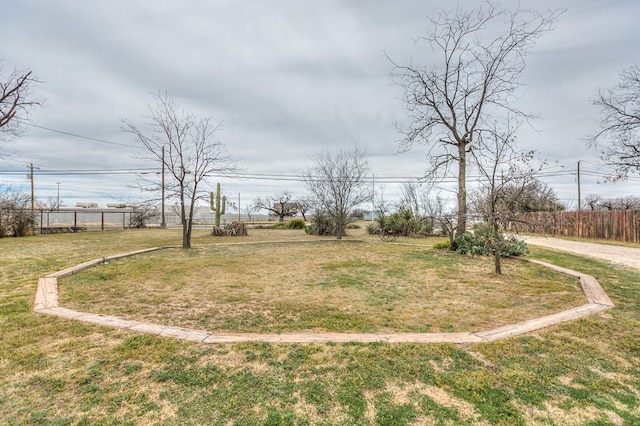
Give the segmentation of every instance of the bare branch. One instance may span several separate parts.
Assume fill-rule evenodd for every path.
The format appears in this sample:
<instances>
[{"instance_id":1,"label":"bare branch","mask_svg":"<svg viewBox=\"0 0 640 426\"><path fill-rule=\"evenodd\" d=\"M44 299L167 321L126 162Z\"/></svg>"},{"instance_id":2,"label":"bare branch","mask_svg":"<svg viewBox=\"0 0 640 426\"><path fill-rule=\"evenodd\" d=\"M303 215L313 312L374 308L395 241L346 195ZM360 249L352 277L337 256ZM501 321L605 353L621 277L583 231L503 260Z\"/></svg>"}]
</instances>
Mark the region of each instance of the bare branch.
<instances>
[{"instance_id":1,"label":"bare branch","mask_svg":"<svg viewBox=\"0 0 640 426\"><path fill-rule=\"evenodd\" d=\"M620 72L620 82L612 88L598 90L597 97L591 102L601 110L600 131L587 139L587 143L592 147L600 150L601 158L603 164L614 167L614 171L608 179L615 181L626 179L629 173L640 172L640 69L637 63Z\"/></svg>"},{"instance_id":2,"label":"bare branch","mask_svg":"<svg viewBox=\"0 0 640 426\"><path fill-rule=\"evenodd\" d=\"M281 193L263 198L261 197L257 197L254 202L255 210L266 210L279 217L279 221L283 221L285 217L294 216L298 213L298 203L292 201L293 194L287 190Z\"/></svg>"},{"instance_id":3,"label":"bare branch","mask_svg":"<svg viewBox=\"0 0 640 426\"><path fill-rule=\"evenodd\" d=\"M488 3L485 7L466 12L459 8L450 13L442 13L436 18L431 20L431 26L417 42L420 47L427 45L425 58L435 58L439 62L431 66L400 65L390 59L394 67L394 79L404 90L403 98L411 123L400 130L405 135L399 149L409 150L416 144L427 145L429 152L431 173L448 172L451 163L457 164L459 233L464 232L466 221L466 182L467 154L477 147L476 139L480 133L491 128L491 124L497 117L507 115L515 116L527 120L533 117L515 108L515 102L518 98L517 90L520 86L519 78L525 67L525 58L532 48L536 40L551 29L564 10L558 9L542 13L534 11L517 9L513 11Z\"/></svg>"},{"instance_id":4,"label":"bare branch","mask_svg":"<svg viewBox=\"0 0 640 426\"><path fill-rule=\"evenodd\" d=\"M20 135L20 121L28 119L30 111L34 107L44 105L44 98L33 96L32 90L32 86L41 82L32 76L32 71L22 72L15 70L8 75L6 79L1 77L3 68L0 65L0 139L7 139Z\"/></svg>"}]
</instances>

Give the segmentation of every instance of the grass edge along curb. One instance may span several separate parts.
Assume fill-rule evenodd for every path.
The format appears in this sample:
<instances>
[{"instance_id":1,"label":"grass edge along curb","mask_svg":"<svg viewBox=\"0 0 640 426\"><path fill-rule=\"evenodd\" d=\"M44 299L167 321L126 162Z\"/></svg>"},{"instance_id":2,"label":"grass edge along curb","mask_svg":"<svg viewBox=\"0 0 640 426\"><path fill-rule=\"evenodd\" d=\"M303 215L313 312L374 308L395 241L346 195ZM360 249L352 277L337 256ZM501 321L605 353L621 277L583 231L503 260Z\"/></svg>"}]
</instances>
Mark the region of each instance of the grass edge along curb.
<instances>
[{"instance_id":1,"label":"grass edge along curb","mask_svg":"<svg viewBox=\"0 0 640 426\"><path fill-rule=\"evenodd\" d=\"M253 342L289 343L364 342L415 343L476 343L500 340L581 318L612 308L614 304L594 277L538 260L530 259L524 260L579 278L579 284L587 300L587 304L557 313L496 328L491 330L466 333L347 333L325 332L255 333L218 333L123 319L119 317L77 311L58 306L58 278L73 274L107 261L173 247L173 246L149 248L88 261L39 278L33 308L34 312L104 326L115 327L154 335L207 344ZM250 243L241 244L262 244L262 242Z\"/></svg>"}]
</instances>

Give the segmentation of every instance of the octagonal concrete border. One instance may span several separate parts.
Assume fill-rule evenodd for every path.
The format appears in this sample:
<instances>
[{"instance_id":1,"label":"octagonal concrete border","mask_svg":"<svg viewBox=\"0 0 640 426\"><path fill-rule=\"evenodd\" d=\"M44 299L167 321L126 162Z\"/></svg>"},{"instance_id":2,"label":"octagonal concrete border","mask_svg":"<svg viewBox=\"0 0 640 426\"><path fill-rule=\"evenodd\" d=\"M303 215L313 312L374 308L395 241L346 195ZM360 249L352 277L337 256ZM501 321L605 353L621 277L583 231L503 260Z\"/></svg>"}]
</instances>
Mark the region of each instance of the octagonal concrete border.
<instances>
[{"instance_id":1,"label":"octagonal concrete border","mask_svg":"<svg viewBox=\"0 0 640 426\"><path fill-rule=\"evenodd\" d=\"M205 344L252 342L293 343L354 342L432 343L474 343L494 341L523 334L551 326L586 317L613 307L613 303L594 277L544 262L531 259L526 260L578 278L582 290L587 300L586 304L554 314L520 322L485 331L464 333L362 333L309 332L276 333L220 333L128 320L118 317L77 311L58 306L58 279L111 260L173 247L154 247L123 254L99 258L41 277L38 282L33 308L34 312L105 326L113 327ZM265 242L245 242L240 244L264 244ZM271 241L271 243L288 243L297 241Z\"/></svg>"}]
</instances>

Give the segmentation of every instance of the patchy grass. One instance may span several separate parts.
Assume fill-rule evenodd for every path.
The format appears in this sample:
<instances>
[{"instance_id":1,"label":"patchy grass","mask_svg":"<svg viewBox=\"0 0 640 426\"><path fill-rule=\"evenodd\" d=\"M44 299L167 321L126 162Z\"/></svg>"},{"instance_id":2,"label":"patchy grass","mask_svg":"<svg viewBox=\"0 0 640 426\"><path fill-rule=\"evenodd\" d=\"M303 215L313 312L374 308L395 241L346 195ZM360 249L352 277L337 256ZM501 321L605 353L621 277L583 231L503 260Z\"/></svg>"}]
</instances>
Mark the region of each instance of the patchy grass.
<instances>
[{"instance_id":1,"label":"patchy grass","mask_svg":"<svg viewBox=\"0 0 640 426\"><path fill-rule=\"evenodd\" d=\"M470 345L432 344L330 344L284 345L253 343L208 346L96 326L36 314L30 311L37 279L44 274L97 257L153 246L180 244L179 230L133 230L125 231L48 236L0 240L0 419L2 424L236 424L302 424L387 425L391 424L488 425L640 424L640 273L571 255L533 247L531 256L595 275L617 306L601 314L504 341ZM468 286L474 275L492 277L490 262L474 270L475 259L445 260L434 272L441 280L457 269L469 270ZM247 240L308 239L302 232L255 231ZM333 259L323 270L328 276L350 268L362 268L367 259ZM324 283L332 290L355 288L353 282L335 280ZM194 237L194 244L230 241L211 238L199 230ZM380 276L398 279L402 272L391 264ZM403 257L418 261L428 253L426 241L421 254ZM202 253L194 249L194 260Z\"/></svg>"},{"instance_id":2,"label":"patchy grass","mask_svg":"<svg viewBox=\"0 0 640 426\"><path fill-rule=\"evenodd\" d=\"M503 277L491 273L491 258L465 257L425 246L354 242L307 241L303 242L209 245L192 250L170 249L109 262L60 281L61 305L83 311L122 316L131 319L195 328L231 332L286 332L303 330L353 332L461 332L482 330L553 313L585 303L585 299L574 278L551 271L546 268L516 260L505 261Z\"/></svg>"}]
</instances>

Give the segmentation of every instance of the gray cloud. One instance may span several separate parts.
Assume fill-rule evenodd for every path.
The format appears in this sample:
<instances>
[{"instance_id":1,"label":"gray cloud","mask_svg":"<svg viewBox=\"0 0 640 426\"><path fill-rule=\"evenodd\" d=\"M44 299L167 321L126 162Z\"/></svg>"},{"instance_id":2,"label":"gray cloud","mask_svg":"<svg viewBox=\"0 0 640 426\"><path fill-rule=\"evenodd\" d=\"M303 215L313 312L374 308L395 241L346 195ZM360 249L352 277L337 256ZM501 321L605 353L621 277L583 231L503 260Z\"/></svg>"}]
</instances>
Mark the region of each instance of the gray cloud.
<instances>
[{"instance_id":1,"label":"gray cloud","mask_svg":"<svg viewBox=\"0 0 640 426\"><path fill-rule=\"evenodd\" d=\"M317 149L359 146L369 152L374 173L379 176L422 176L427 165L425 148L419 146L409 153L397 153L400 136L392 124L407 120L399 99L402 90L390 80L391 65L384 53L400 63L408 63L413 58L428 62L432 57L419 55L414 41L428 25L427 18L452 4L435 0L298 2L293 0L259 1L136 1L84 2L77 0L10 0L4 8L0 36L5 42L0 54L9 66L32 70L44 82L36 89L48 98L48 106L32 114L36 125L126 145L136 144L132 137L119 131L121 118L141 122L152 93L165 90L186 110L224 122L219 138L248 172L293 175L310 164L308 154ZM640 15L640 3L629 1L570 0L554 31L541 38L528 58L519 105L525 111L542 116L533 123L537 131L523 127L519 140L540 151L540 156L568 171L579 160L595 170L597 153L586 148L583 139L596 128L599 113L588 103L597 88L615 85L619 71L640 57L636 17ZM23 138L1 148L16 152L0 169L22 169L30 161L44 169L68 170L92 167L113 168L151 167L134 158L126 147L68 136L38 128L30 128ZM135 199L141 195L125 186L130 176L118 176L109 181L103 176L43 176L38 187L44 198L52 194L60 180L63 198L77 197L102 203L105 198ZM229 192L243 192L249 198L284 189L302 193L302 184L294 181L221 179ZM547 178L565 201L575 199L575 176L566 174ZM583 192L631 193L637 184L597 185L596 178L586 177ZM523 0L520 7L540 9L555 8L556 2ZM384 192L391 198L397 193L397 185L387 184ZM477 1L460 1L461 7L476 7ZM20 182L18 176L8 175L7 181Z\"/></svg>"}]
</instances>

